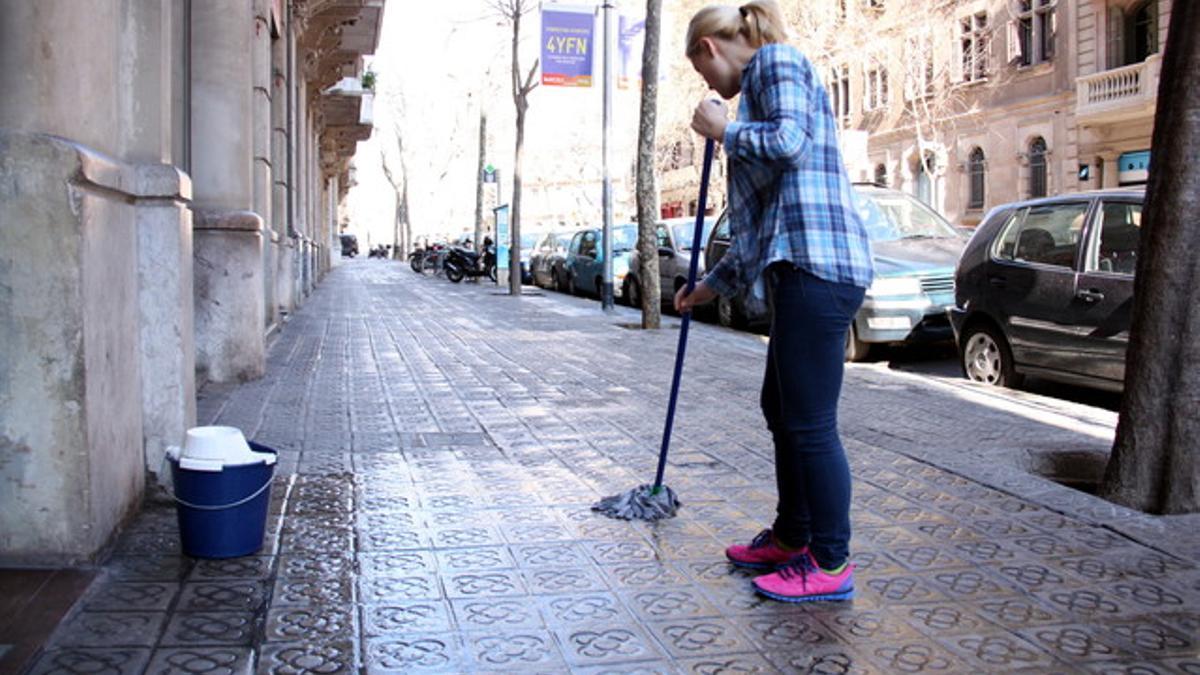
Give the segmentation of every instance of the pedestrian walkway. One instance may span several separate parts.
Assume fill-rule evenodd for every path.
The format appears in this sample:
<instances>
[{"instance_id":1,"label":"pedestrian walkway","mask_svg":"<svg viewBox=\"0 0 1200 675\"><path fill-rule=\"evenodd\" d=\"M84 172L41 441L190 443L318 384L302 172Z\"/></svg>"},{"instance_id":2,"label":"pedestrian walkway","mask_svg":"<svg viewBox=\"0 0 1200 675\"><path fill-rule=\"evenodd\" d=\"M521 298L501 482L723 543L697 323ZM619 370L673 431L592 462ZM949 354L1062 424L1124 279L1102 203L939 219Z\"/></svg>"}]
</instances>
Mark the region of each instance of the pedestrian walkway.
<instances>
[{"instance_id":1,"label":"pedestrian walkway","mask_svg":"<svg viewBox=\"0 0 1200 675\"><path fill-rule=\"evenodd\" d=\"M876 365L849 369L842 415L855 481L853 520L858 596L852 603L794 606L755 598L746 573L723 562L723 546L752 536L771 520L774 482L768 437L756 407L765 346L760 338L702 325L693 332L667 480L685 503L678 518L653 524L612 521L589 512L592 501L652 479L678 331L633 331L631 310L604 316L594 302L552 294L511 299L489 286L420 277L398 263L361 259L336 268L270 347L267 377L251 383L205 388L200 401L200 422L232 424L280 452L267 545L257 557L197 562L181 556L170 505L151 505L121 538L114 555L33 668L32 673L242 672L755 673L1200 672L1200 577L1195 519L1150 519L1027 473L1035 459L1062 449L1084 454L1107 449L1113 420L1107 412L925 380Z\"/></svg>"}]
</instances>

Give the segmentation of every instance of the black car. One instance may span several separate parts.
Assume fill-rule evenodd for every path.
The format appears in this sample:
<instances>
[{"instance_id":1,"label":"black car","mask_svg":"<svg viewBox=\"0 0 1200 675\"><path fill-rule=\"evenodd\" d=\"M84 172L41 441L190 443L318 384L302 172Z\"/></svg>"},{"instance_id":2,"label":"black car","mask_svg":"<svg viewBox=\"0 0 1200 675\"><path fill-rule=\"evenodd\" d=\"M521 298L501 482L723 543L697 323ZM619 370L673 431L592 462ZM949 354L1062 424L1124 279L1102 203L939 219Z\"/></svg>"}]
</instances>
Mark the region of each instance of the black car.
<instances>
[{"instance_id":1,"label":"black car","mask_svg":"<svg viewBox=\"0 0 1200 675\"><path fill-rule=\"evenodd\" d=\"M1118 189L1069 195L1010 204L993 209L981 224L962 255L956 274L956 296L951 318L965 375L971 380L1003 386L1018 387L1026 374L1115 391L1122 389L1144 194L1142 189Z\"/></svg>"}]
</instances>

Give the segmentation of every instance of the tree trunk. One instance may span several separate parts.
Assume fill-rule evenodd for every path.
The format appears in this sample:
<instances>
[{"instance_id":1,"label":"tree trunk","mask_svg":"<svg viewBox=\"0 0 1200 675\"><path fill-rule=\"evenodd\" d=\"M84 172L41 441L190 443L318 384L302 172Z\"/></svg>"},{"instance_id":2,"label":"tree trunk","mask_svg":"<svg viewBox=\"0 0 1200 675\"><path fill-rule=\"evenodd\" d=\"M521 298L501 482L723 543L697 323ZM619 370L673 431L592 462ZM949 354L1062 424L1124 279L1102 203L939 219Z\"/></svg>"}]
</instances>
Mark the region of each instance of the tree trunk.
<instances>
[{"instance_id":1,"label":"tree trunk","mask_svg":"<svg viewBox=\"0 0 1200 675\"><path fill-rule=\"evenodd\" d=\"M482 251L483 229L484 189L484 170L486 159L486 137L487 115L481 106L480 116L479 143L476 180L477 179L474 242L476 251Z\"/></svg>"},{"instance_id":2,"label":"tree trunk","mask_svg":"<svg viewBox=\"0 0 1200 675\"><path fill-rule=\"evenodd\" d=\"M1200 217L1200 174L1191 165L1200 153L1200 40L1200 2L1176 2L1173 7L1162 66L1152 146L1152 157L1143 215L1124 393L1114 446L1101 489L1102 496L1123 505L1158 514L1174 514L1200 511L1200 414L1200 274Z\"/></svg>"},{"instance_id":3,"label":"tree trunk","mask_svg":"<svg viewBox=\"0 0 1200 675\"><path fill-rule=\"evenodd\" d=\"M510 232L510 252L509 287L511 295L517 296L521 295L520 250L520 225L524 131L525 113L524 97L522 95L517 104L515 156L514 161L512 202L509 210Z\"/></svg>"},{"instance_id":4,"label":"tree trunk","mask_svg":"<svg viewBox=\"0 0 1200 675\"><path fill-rule=\"evenodd\" d=\"M657 329L661 327L661 292L656 227L659 215L658 197L655 181L655 149L661 0L647 0L645 21L642 72L642 93L640 111L636 184L638 222L639 226L638 251L642 328Z\"/></svg>"}]
</instances>

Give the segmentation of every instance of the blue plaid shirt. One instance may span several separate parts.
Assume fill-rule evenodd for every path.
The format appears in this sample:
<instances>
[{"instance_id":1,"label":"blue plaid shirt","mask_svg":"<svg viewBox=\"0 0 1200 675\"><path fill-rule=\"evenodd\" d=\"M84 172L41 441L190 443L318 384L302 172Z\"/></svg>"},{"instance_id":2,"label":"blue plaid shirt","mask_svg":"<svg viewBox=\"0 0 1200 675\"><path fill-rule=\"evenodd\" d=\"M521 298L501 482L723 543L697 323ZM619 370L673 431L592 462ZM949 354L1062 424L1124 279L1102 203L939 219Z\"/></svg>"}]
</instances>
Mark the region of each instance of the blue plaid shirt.
<instances>
[{"instance_id":1,"label":"blue plaid shirt","mask_svg":"<svg viewBox=\"0 0 1200 675\"><path fill-rule=\"evenodd\" d=\"M867 288L874 279L868 235L852 203L852 186L844 168L836 134L836 127L827 95L810 62L797 49L780 43L761 46L741 73L741 101L736 120L727 124L723 142L728 159L728 215L732 242L728 251L707 275L704 282L720 294L728 296L753 287L755 299L763 297L760 279L764 270L773 262L788 261L820 278Z\"/></svg>"}]
</instances>

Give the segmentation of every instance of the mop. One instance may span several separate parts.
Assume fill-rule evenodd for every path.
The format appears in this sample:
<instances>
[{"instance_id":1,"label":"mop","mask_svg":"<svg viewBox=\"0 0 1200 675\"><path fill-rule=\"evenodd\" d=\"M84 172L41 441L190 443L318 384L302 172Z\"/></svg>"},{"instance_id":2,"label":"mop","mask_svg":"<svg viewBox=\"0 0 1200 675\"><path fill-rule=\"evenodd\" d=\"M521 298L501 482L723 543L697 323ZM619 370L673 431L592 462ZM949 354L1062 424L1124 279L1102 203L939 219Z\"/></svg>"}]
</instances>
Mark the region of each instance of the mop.
<instances>
[{"instance_id":1,"label":"mop","mask_svg":"<svg viewBox=\"0 0 1200 675\"><path fill-rule=\"evenodd\" d=\"M683 312L673 377L655 480L653 484L645 484L624 493L603 498L592 506L592 510L616 519L653 521L675 516L681 503L675 494L663 481L679 389L691 316L691 310ZM714 141L709 139L706 143L697 213L692 244L693 253L691 259L686 293L691 294L696 282L700 245L702 239L709 179L714 150Z\"/></svg>"}]
</instances>

